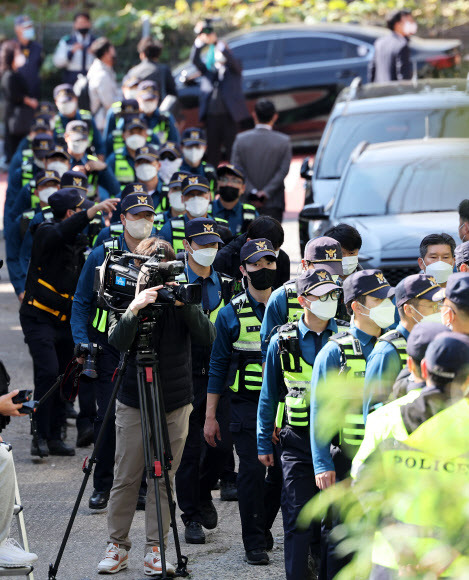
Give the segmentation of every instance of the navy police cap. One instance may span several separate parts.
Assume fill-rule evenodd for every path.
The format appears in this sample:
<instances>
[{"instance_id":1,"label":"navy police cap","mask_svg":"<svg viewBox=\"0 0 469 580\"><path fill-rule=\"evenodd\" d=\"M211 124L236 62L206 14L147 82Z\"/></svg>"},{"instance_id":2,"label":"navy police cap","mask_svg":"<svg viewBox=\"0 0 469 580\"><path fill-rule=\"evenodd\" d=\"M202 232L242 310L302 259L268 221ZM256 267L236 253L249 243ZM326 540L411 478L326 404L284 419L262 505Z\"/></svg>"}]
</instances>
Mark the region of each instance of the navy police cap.
<instances>
[{"instance_id":1,"label":"navy police cap","mask_svg":"<svg viewBox=\"0 0 469 580\"><path fill-rule=\"evenodd\" d=\"M381 271L376 269L369 269L353 273L345 279L343 283L344 301L346 305L360 296L370 296L382 299L391 298L394 294L395 290L388 282Z\"/></svg>"},{"instance_id":2,"label":"navy police cap","mask_svg":"<svg viewBox=\"0 0 469 580\"><path fill-rule=\"evenodd\" d=\"M439 291L441 287L437 283L434 277L424 274L415 274L406 277L398 283L395 289L396 306L399 307L411 299L417 298L431 300L435 294Z\"/></svg>"},{"instance_id":3,"label":"navy police cap","mask_svg":"<svg viewBox=\"0 0 469 580\"><path fill-rule=\"evenodd\" d=\"M190 241L194 240L199 245L203 245L211 243L223 243L220 235L218 232L217 223L214 219L200 217L188 221L185 225L185 238Z\"/></svg>"},{"instance_id":4,"label":"navy police cap","mask_svg":"<svg viewBox=\"0 0 469 580\"><path fill-rule=\"evenodd\" d=\"M257 239L254 239L247 242L242 246L240 253L240 259L241 263L247 262L248 263L254 263L263 257L267 257L272 260L277 260L276 255L273 247L271 241L264 238Z\"/></svg>"}]
</instances>

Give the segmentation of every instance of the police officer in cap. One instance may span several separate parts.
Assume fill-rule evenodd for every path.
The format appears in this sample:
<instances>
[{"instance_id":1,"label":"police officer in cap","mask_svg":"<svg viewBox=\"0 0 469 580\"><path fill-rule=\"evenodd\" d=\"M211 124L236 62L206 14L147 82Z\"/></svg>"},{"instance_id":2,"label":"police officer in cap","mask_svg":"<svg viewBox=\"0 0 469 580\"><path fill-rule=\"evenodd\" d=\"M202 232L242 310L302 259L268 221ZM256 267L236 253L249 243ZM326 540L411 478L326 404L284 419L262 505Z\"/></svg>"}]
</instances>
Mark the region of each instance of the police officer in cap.
<instances>
[{"instance_id":1,"label":"police officer in cap","mask_svg":"<svg viewBox=\"0 0 469 580\"><path fill-rule=\"evenodd\" d=\"M441 317L443 324L454 331L469 335L469 273L465 272L452 274L449 278L446 287L434 295L433 300L438 301L445 299L441 308Z\"/></svg>"},{"instance_id":2,"label":"police officer in cap","mask_svg":"<svg viewBox=\"0 0 469 580\"><path fill-rule=\"evenodd\" d=\"M172 177L180 168L183 160L182 157L182 153L178 144L168 141L159 149L160 165L160 176L163 182L167 185Z\"/></svg>"},{"instance_id":3,"label":"police officer in cap","mask_svg":"<svg viewBox=\"0 0 469 580\"><path fill-rule=\"evenodd\" d=\"M158 103L160 99L159 86L153 81L149 80L145 80L138 85L136 98L139 104L142 119L147 123L148 127L152 134L156 135L159 142L162 145L169 141L178 144L180 143L180 136L173 116L169 111L161 112L158 108Z\"/></svg>"},{"instance_id":4,"label":"police officer in cap","mask_svg":"<svg viewBox=\"0 0 469 580\"><path fill-rule=\"evenodd\" d=\"M73 343L69 325L73 296L80 271L84 261L83 251L86 245L80 234L98 211L109 212L113 210L117 202L112 200L95 205L85 200L76 189L62 189L50 196L49 200L54 216L53 220L45 222L36 230L30 265L25 286L25 293L20 312L20 320L25 339L33 359L35 382L35 399L39 400L48 390L73 356ZM63 422L64 406L58 390L36 412L38 440L32 442L31 455L74 455L74 449L66 445L61 438L61 427Z\"/></svg>"},{"instance_id":5,"label":"police officer in cap","mask_svg":"<svg viewBox=\"0 0 469 580\"><path fill-rule=\"evenodd\" d=\"M103 139L105 143L106 155L106 159L112 152L116 152L124 146L123 129L125 123L127 119L138 117L139 113L139 106L136 98L125 98L121 101L114 102L107 112L106 117L106 124L103 133Z\"/></svg>"},{"instance_id":6,"label":"police officer in cap","mask_svg":"<svg viewBox=\"0 0 469 580\"><path fill-rule=\"evenodd\" d=\"M182 200L182 183L186 177L190 176L190 173L183 171L177 171L172 175L168 184L168 195L169 209L164 214L164 221L163 225L172 218L185 214L186 210L185 204Z\"/></svg>"},{"instance_id":7,"label":"police officer in cap","mask_svg":"<svg viewBox=\"0 0 469 580\"><path fill-rule=\"evenodd\" d=\"M217 190L217 177L215 167L203 160L207 147L207 142L204 130L197 127L189 127L184 130L181 138L183 161L180 169L198 175L203 176L208 179L210 190L214 195Z\"/></svg>"},{"instance_id":8,"label":"police officer in cap","mask_svg":"<svg viewBox=\"0 0 469 580\"><path fill-rule=\"evenodd\" d=\"M50 126L49 120L47 116L40 116L35 118L31 126L28 134L22 139L10 161L8 169L8 175L9 177L23 164L31 163L33 158L32 143L36 134L47 134L52 136L53 132Z\"/></svg>"},{"instance_id":9,"label":"police officer in cap","mask_svg":"<svg viewBox=\"0 0 469 580\"><path fill-rule=\"evenodd\" d=\"M135 172L137 180L145 186L148 192L152 197L155 209L155 213L161 213L169 207L166 193L163 188L164 184L159 174L160 164L158 149L153 145L148 144L138 149L135 154Z\"/></svg>"}]
</instances>

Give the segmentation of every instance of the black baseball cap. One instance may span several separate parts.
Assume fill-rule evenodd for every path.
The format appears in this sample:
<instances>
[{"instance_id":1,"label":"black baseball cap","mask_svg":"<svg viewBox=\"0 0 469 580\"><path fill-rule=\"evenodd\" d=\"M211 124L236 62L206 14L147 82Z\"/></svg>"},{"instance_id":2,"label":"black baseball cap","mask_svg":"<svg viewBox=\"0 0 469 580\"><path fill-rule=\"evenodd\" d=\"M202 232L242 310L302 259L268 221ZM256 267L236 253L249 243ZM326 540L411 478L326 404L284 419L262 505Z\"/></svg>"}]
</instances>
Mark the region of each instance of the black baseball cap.
<instances>
[{"instance_id":1,"label":"black baseball cap","mask_svg":"<svg viewBox=\"0 0 469 580\"><path fill-rule=\"evenodd\" d=\"M217 173L218 177L227 173L229 173L238 177L243 180L244 183L245 179L245 176L243 170L238 166L231 164L226 164L219 165L217 169Z\"/></svg>"},{"instance_id":2,"label":"black baseball cap","mask_svg":"<svg viewBox=\"0 0 469 580\"><path fill-rule=\"evenodd\" d=\"M247 242L242 246L240 253L240 259L241 263L247 262L248 263L253 263L259 260L263 257L268 257L272 260L276 261L277 258L271 242L265 238L257 238L259 239L254 239Z\"/></svg>"},{"instance_id":3,"label":"black baseball cap","mask_svg":"<svg viewBox=\"0 0 469 580\"><path fill-rule=\"evenodd\" d=\"M181 141L183 146L200 145L206 145L207 143L205 132L201 128L195 127L191 127L183 130Z\"/></svg>"},{"instance_id":4,"label":"black baseball cap","mask_svg":"<svg viewBox=\"0 0 469 580\"><path fill-rule=\"evenodd\" d=\"M455 262L458 269L461 265L461 264L465 263L469 265L469 242L464 242L460 244L455 248Z\"/></svg>"},{"instance_id":5,"label":"black baseball cap","mask_svg":"<svg viewBox=\"0 0 469 580\"><path fill-rule=\"evenodd\" d=\"M123 99L121 102L121 107L119 113L120 116L137 115L139 114L139 107L138 103L136 99Z\"/></svg>"},{"instance_id":6,"label":"black baseball cap","mask_svg":"<svg viewBox=\"0 0 469 580\"><path fill-rule=\"evenodd\" d=\"M84 210L88 209L94 205L91 201L82 196L76 188L63 188L52 194L49 198L48 202L51 207L54 214L63 215L68 209L73 209L80 208Z\"/></svg>"},{"instance_id":7,"label":"black baseball cap","mask_svg":"<svg viewBox=\"0 0 469 580\"><path fill-rule=\"evenodd\" d=\"M406 350L408 355L412 357L416 362L420 363L423 359L428 346L439 333L443 332L447 332L448 329L441 323L435 322L427 322L423 321L415 325L411 331L407 340Z\"/></svg>"},{"instance_id":8,"label":"black baseball cap","mask_svg":"<svg viewBox=\"0 0 469 580\"><path fill-rule=\"evenodd\" d=\"M342 263L342 251L340 243L336 240L327 236L323 236L309 241L306 246L304 256L305 261L314 263L318 268L322 268L328 271L330 274L342 276L343 274Z\"/></svg>"},{"instance_id":9,"label":"black baseball cap","mask_svg":"<svg viewBox=\"0 0 469 580\"><path fill-rule=\"evenodd\" d=\"M32 144L32 149L36 158L40 159L44 159L49 151L54 148L54 138L50 135L41 133L36 135L33 139Z\"/></svg>"},{"instance_id":10,"label":"black baseball cap","mask_svg":"<svg viewBox=\"0 0 469 580\"><path fill-rule=\"evenodd\" d=\"M50 125L50 121L49 123L50 117L43 115L35 118L30 128L30 131L39 132L43 131L44 130L51 130Z\"/></svg>"},{"instance_id":11,"label":"black baseball cap","mask_svg":"<svg viewBox=\"0 0 469 580\"><path fill-rule=\"evenodd\" d=\"M447 331L441 333L429 344L424 357L426 362L427 368L431 374L446 380L454 380L466 367L469 373L469 337L463 334Z\"/></svg>"},{"instance_id":12,"label":"black baseball cap","mask_svg":"<svg viewBox=\"0 0 469 580\"><path fill-rule=\"evenodd\" d=\"M200 217L188 221L185 225L185 238L190 241L193 239L197 244L202 245L213 243L222 243L221 237L217 230L217 223L214 219Z\"/></svg>"},{"instance_id":13,"label":"black baseball cap","mask_svg":"<svg viewBox=\"0 0 469 580\"><path fill-rule=\"evenodd\" d=\"M343 283L344 301L346 305L360 296L370 296L382 299L390 298L394 295L395 289L391 287L381 271L376 269L369 269L356 272L347 277Z\"/></svg>"},{"instance_id":14,"label":"black baseball cap","mask_svg":"<svg viewBox=\"0 0 469 580\"><path fill-rule=\"evenodd\" d=\"M138 96L144 100L153 100L158 99L159 95L159 89L157 84L153 81L149 80L146 80L139 83L137 90L138 90Z\"/></svg>"},{"instance_id":15,"label":"black baseball cap","mask_svg":"<svg viewBox=\"0 0 469 580\"><path fill-rule=\"evenodd\" d=\"M396 306L399 307L411 299L418 298L432 300L433 296L442 288L436 283L435 277L424 274L416 274L408 276L399 282L395 289Z\"/></svg>"},{"instance_id":16,"label":"black baseball cap","mask_svg":"<svg viewBox=\"0 0 469 580\"><path fill-rule=\"evenodd\" d=\"M18 15L14 20L14 25L17 26L27 27L33 25L32 21L28 15Z\"/></svg>"},{"instance_id":17,"label":"black baseball cap","mask_svg":"<svg viewBox=\"0 0 469 580\"><path fill-rule=\"evenodd\" d=\"M147 123L138 117L132 117L130 118L125 120L123 131L128 131L136 128L148 130L148 126Z\"/></svg>"},{"instance_id":18,"label":"black baseball cap","mask_svg":"<svg viewBox=\"0 0 469 580\"><path fill-rule=\"evenodd\" d=\"M185 178L191 175L192 174L186 171L176 171L171 177L169 183L169 187L170 189L176 186L182 187L182 183Z\"/></svg>"},{"instance_id":19,"label":"black baseball cap","mask_svg":"<svg viewBox=\"0 0 469 580\"><path fill-rule=\"evenodd\" d=\"M184 195L192 191L198 191L205 192L210 191L210 187L208 179L206 177L197 175L188 175L182 182L182 194Z\"/></svg>"},{"instance_id":20,"label":"black baseball cap","mask_svg":"<svg viewBox=\"0 0 469 580\"><path fill-rule=\"evenodd\" d=\"M43 115L49 118L53 117L56 113L56 108L55 104L47 101L44 101L40 102L38 107L35 111L34 117L38 117Z\"/></svg>"},{"instance_id":21,"label":"black baseball cap","mask_svg":"<svg viewBox=\"0 0 469 580\"><path fill-rule=\"evenodd\" d=\"M146 191L139 193L130 193L124 197L121 203L121 212L124 213L128 212L134 214L144 211L154 211L154 206L152 198Z\"/></svg>"},{"instance_id":22,"label":"black baseball cap","mask_svg":"<svg viewBox=\"0 0 469 580\"><path fill-rule=\"evenodd\" d=\"M72 188L88 192L88 178L84 173L71 170L64 172L60 181L61 188Z\"/></svg>"},{"instance_id":23,"label":"black baseball cap","mask_svg":"<svg viewBox=\"0 0 469 580\"><path fill-rule=\"evenodd\" d=\"M134 182L126 185L123 189L121 193L121 199L124 199L127 195L134 194L147 194L148 192L147 187L143 184L138 182Z\"/></svg>"},{"instance_id":24,"label":"black baseball cap","mask_svg":"<svg viewBox=\"0 0 469 580\"><path fill-rule=\"evenodd\" d=\"M73 120L66 124L65 133L75 133L79 134L83 137L87 138L89 133L89 129L88 125L85 121L79 120Z\"/></svg>"},{"instance_id":25,"label":"black baseball cap","mask_svg":"<svg viewBox=\"0 0 469 580\"><path fill-rule=\"evenodd\" d=\"M310 294L318 297L335 290L341 290L334 282L329 272L324 269L319 269L303 271L301 275L297 278L295 283L298 297Z\"/></svg>"},{"instance_id":26,"label":"black baseball cap","mask_svg":"<svg viewBox=\"0 0 469 580\"><path fill-rule=\"evenodd\" d=\"M122 86L123 87L128 88L132 88L137 87L140 83L141 82L139 78L132 76L127 76L123 79Z\"/></svg>"},{"instance_id":27,"label":"black baseball cap","mask_svg":"<svg viewBox=\"0 0 469 580\"><path fill-rule=\"evenodd\" d=\"M135 157L135 161L140 161L138 160L144 159L151 162L159 160L159 153L158 149L154 146L149 144L136 150Z\"/></svg>"},{"instance_id":28,"label":"black baseball cap","mask_svg":"<svg viewBox=\"0 0 469 580\"><path fill-rule=\"evenodd\" d=\"M52 182L60 185L61 183L59 175L56 171L50 170L43 170L38 173L35 180L37 186L42 185L49 182Z\"/></svg>"},{"instance_id":29,"label":"black baseball cap","mask_svg":"<svg viewBox=\"0 0 469 580\"><path fill-rule=\"evenodd\" d=\"M450 274L445 288L441 288L433 297L433 301L439 301L446 298L457 305L463 308L469 308L469 273L461 272Z\"/></svg>"},{"instance_id":30,"label":"black baseball cap","mask_svg":"<svg viewBox=\"0 0 469 580\"><path fill-rule=\"evenodd\" d=\"M66 84L61 84L55 87L53 91L53 97L57 102L62 103L67 102L71 100L76 97L75 93L71 84L64 83Z\"/></svg>"},{"instance_id":31,"label":"black baseball cap","mask_svg":"<svg viewBox=\"0 0 469 580\"><path fill-rule=\"evenodd\" d=\"M164 145L160 147L159 151L160 157L165 153L171 153L177 158L183 157L181 151L179 147L176 143L167 141Z\"/></svg>"},{"instance_id":32,"label":"black baseball cap","mask_svg":"<svg viewBox=\"0 0 469 580\"><path fill-rule=\"evenodd\" d=\"M61 156L70 161L71 157L71 156L68 152L67 148L61 145L56 144L52 149L47 152L46 156L48 159L52 157L59 156Z\"/></svg>"}]
</instances>

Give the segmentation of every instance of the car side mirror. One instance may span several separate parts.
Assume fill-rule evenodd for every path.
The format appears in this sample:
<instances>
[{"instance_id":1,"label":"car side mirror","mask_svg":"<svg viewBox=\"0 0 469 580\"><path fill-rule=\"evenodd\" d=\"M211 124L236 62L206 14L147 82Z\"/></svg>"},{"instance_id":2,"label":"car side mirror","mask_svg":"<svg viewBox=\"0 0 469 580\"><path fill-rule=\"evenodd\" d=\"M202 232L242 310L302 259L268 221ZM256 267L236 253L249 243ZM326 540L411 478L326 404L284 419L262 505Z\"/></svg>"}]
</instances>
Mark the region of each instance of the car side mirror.
<instances>
[{"instance_id":1,"label":"car side mirror","mask_svg":"<svg viewBox=\"0 0 469 580\"><path fill-rule=\"evenodd\" d=\"M303 161L300 170L300 174L301 178L308 180L311 180L313 173L313 168L310 164L310 157L306 157Z\"/></svg>"},{"instance_id":2,"label":"car side mirror","mask_svg":"<svg viewBox=\"0 0 469 580\"><path fill-rule=\"evenodd\" d=\"M325 220L329 219L329 214L325 213L324 206L319 204L310 204L305 206L301 212L300 211L299 219L304 221L319 220Z\"/></svg>"}]
</instances>

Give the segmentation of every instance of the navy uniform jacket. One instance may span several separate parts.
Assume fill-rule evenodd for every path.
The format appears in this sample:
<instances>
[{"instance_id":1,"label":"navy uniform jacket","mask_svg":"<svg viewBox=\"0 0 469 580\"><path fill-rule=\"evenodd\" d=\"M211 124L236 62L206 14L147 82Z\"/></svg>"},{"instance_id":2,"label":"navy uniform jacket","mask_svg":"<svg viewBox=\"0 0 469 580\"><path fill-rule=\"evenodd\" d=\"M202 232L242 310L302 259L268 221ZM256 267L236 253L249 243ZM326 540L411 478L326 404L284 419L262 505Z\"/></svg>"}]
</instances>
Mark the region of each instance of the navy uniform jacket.
<instances>
[{"instance_id":1,"label":"navy uniform jacket","mask_svg":"<svg viewBox=\"0 0 469 580\"><path fill-rule=\"evenodd\" d=\"M25 65L18 69L18 73L22 76L26 83L29 91L29 96L40 99L41 95L40 74L40 69L43 61L42 52L42 46L35 41L31 41L26 45L21 45L21 50L26 58L26 62Z\"/></svg>"},{"instance_id":2,"label":"navy uniform jacket","mask_svg":"<svg viewBox=\"0 0 469 580\"><path fill-rule=\"evenodd\" d=\"M410 80L412 77L412 65L410 56L409 39L393 32L390 34L377 39L374 46L375 51L372 61L370 61L368 73L369 82L382 83L391 81Z\"/></svg>"},{"instance_id":3,"label":"navy uniform jacket","mask_svg":"<svg viewBox=\"0 0 469 580\"><path fill-rule=\"evenodd\" d=\"M243 210L242 203L238 202L232 209L225 209L218 198L212 204L212 213L214 218L222 218L228 222L228 226L234 236L244 233L242 230L243 226ZM255 217L257 218L259 214L255 210Z\"/></svg>"},{"instance_id":4,"label":"navy uniform jacket","mask_svg":"<svg viewBox=\"0 0 469 580\"><path fill-rule=\"evenodd\" d=\"M23 187L22 184L22 169L21 165L9 178L7 187L5 204L4 209L4 225L5 235L8 235L8 229L13 220L11 217L11 212L14 206L18 196ZM33 162L32 167L33 179L40 170Z\"/></svg>"},{"instance_id":5,"label":"navy uniform jacket","mask_svg":"<svg viewBox=\"0 0 469 580\"><path fill-rule=\"evenodd\" d=\"M31 149L31 141L29 137L25 136L20 142L17 148L10 161L8 172L9 179L17 169L21 167L22 161L22 156L24 149Z\"/></svg>"}]
</instances>

